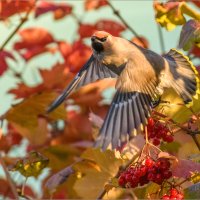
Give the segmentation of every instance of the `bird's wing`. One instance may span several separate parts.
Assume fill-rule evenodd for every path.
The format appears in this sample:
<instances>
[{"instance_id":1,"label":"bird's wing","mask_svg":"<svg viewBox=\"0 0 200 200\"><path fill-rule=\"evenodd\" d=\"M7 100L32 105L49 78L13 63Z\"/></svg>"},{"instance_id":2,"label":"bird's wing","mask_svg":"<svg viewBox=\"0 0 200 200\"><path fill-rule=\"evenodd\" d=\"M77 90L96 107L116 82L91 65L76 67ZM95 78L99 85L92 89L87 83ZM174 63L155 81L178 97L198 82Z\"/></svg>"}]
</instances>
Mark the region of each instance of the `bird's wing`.
<instances>
[{"instance_id":1,"label":"bird's wing","mask_svg":"<svg viewBox=\"0 0 200 200\"><path fill-rule=\"evenodd\" d=\"M149 62L150 58L146 59L139 57L135 62L131 61L128 61L124 69L121 73L117 80L116 86L117 92L114 98L110 108L104 121L104 123L100 131L99 136L95 145L105 149L111 144L113 149L120 147L122 142L126 142L128 138L137 134L137 132L141 131L147 123L147 119L150 115L151 110L152 106L152 101L158 99L156 94L158 93L157 86L159 81L157 77L151 62Z\"/></svg>"},{"instance_id":2,"label":"bird's wing","mask_svg":"<svg viewBox=\"0 0 200 200\"><path fill-rule=\"evenodd\" d=\"M71 94L71 92L87 84L95 81L100 79L109 78L115 78L119 76L104 65L100 63L99 62L98 60L94 58L93 54L88 61L82 68L80 71L72 81L66 88L60 96L48 107L47 112L51 112L52 111L62 103L65 99L67 97Z\"/></svg>"},{"instance_id":3,"label":"bird's wing","mask_svg":"<svg viewBox=\"0 0 200 200\"><path fill-rule=\"evenodd\" d=\"M151 108L151 96L147 94L138 92L129 92L125 93L117 91L107 115L103 124L96 142L95 146L101 147L104 151L110 143L113 149L121 146L122 142L127 142L130 136L136 135L138 130L142 131L144 126L147 122L147 118L150 116Z\"/></svg>"}]
</instances>

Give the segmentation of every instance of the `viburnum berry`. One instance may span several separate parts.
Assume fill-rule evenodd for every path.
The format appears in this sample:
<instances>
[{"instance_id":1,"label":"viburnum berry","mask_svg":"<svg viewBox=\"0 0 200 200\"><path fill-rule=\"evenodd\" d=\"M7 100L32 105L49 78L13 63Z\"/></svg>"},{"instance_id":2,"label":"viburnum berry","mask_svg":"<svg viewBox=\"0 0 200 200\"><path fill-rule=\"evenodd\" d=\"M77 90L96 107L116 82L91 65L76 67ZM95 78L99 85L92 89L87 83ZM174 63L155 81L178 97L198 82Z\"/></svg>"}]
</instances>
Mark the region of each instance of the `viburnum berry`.
<instances>
[{"instance_id":1,"label":"viburnum berry","mask_svg":"<svg viewBox=\"0 0 200 200\"><path fill-rule=\"evenodd\" d=\"M164 200L168 199L181 200L185 199L184 198L184 195L179 191L175 188L171 188L168 193L169 194L165 194L160 198L162 199L166 199Z\"/></svg>"},{"instance_id":2,"label":"viburnum berry","mask_svg":"<svg viewBox=\"0 0 200 200\"><path fill-rule=\"evenodd\" d=\"M161 185L163 181L168 179L172 176L172 172L170 170L170 163L168 159L166 158L158 158L156 161L147 156L147 158L140 163L139 164L138 162L136 166L133 165L131 166L123 172L121 174L118 181L119 185L122 187L130 188L131 187L133 188L138 186L138 185L142 186L148 183L151 181Z\"/></svg>"},{"instance_id":3,"label":"viburnum berry","mask_svg":"<svg viewBox=\"0 0 200 200\"><path fill-rule=\"evenodd\" d=\"M167 125L165 125L159 121L154 119L150 117L148 120L147 130L148 134L148 139L152 140L152 143L156 146L158 146L162 141L165 142L169 143L173 142L174 139L169 130L166 126Z\"/></svg>"}]
</instances>

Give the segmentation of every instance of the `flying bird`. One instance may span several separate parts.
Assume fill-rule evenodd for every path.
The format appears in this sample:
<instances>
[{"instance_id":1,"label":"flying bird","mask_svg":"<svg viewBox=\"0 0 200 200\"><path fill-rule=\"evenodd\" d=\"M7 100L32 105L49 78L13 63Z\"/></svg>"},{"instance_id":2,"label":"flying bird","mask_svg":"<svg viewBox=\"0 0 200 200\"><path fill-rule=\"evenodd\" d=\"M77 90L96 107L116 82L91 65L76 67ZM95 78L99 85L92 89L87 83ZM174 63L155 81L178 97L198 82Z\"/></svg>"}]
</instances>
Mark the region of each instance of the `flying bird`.
<instances>
[{"instance_id":1,"label":"flying bird","mask_svg":"<svg viewBox=\"0 0 200 200\"><path fill-rule=\"evenodd\" d=\"M173 88L176 92L183 100L185 104L192 101L192 97L196 94L199 81L194 67L187 57L175 49L171 49L168 53L162 56L150 50L141 47L125 39L119 37L115 37L108 33L103 31L97 31L92 35L91 40L92 54L90 58L87 62L81 69L74 79L63 92L48 108L48 112L52 111L62 103L75 89L100 79L109 78L113 78L117 79L116 84L116 93L114 97L109 110L102 126L100 130L99 135L96 141L96 146L101 147L104 151L110 144L113 149L121 146L122 143L127 141L132 136L143 130L151 113L152 103L158 100L165 90L167 88Z\"/></svg>"}]
</instances>

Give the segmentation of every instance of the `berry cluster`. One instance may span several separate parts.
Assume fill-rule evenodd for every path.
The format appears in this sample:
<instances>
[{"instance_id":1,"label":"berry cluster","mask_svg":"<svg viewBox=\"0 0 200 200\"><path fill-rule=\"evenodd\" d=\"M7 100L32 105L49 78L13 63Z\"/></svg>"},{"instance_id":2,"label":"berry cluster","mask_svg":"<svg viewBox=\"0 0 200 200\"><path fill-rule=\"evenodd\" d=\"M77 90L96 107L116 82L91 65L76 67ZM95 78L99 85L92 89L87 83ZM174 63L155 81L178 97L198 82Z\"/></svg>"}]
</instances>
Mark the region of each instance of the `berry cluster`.
<instances>
[{"instance_id":1,"label":"berry cluster","mask_svg":"<svg viewBox=\"0 0 200 200\"><path fill-rule=\"evenodd\" d=\"M126 171L122 172L122 173L119 178L118 182L121 187L132 188L134 188L140 185L141 186L142 186L152 181L156 183L161 185L162 184L164 180L168 179L172 176L172 172L170 170L170 163L168 159L164 158L160 158L156 161L155 161L150 158L146 158L141 164L137 164L136 166L133 165L129 167Z\"/></svg>"},{"instance_id":2,"label":"berry cluster","mask_svg":"<svg viewBox=\"0 0 200 200\"><path fill-rule=\"evenodd\" d=\"M148 139L152 140L152 143L157 146L158 145L159 145L161 141L167 142L168 143L173 142L174 139L169 130L164 124L158 121L153 119L154 118L149 118L148 121L147 129L148 133Z\"/></svg>"},{"instance_id":3,"label":"berry cluster","mask_svg":"<svg viewBox=\"0 0 200 200\"><path fill-rule=\"evenodd\" d=\"M169 192L169 194L164 194L161 199L166 200L173 199L176 200L174 199L179 200L183 200L184 196L184 195L177 190L178 189L172 188Z\"/></svg>"}]
</instances>

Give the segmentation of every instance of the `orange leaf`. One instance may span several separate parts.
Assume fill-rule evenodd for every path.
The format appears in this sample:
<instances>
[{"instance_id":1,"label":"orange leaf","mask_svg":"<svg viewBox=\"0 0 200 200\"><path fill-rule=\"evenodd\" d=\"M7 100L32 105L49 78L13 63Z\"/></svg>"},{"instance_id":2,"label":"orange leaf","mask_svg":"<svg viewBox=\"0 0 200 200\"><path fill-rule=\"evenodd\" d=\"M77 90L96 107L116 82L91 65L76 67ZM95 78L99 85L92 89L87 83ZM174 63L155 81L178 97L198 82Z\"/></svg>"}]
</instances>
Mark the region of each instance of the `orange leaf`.
<instances>
[{"instance_id":1,"label":"orange leaf","mask_svg":"<svg viewBox=\"0 0 200 200\"><path fill-rule=\"evenodd\" d=\"M134 37L130 40L139 46L143 47L144 48L149 48L149 43L147 39L141 36L139 37Z\"/></svg>"},{"instance_id":2,"label":"orange leaf","mask_svg":"<svg viewBox=\"0 0 200 200\"><path fill-rule=\"evenodd\" d=\"M52 35L46 30L42 28L26 28L28 29L24 29L19 32L20 38L21 36L21 41L14 44L14 48L15 50L26 49L30 49L34 47L35 46L44 46L50 43L54 42L54 39Z\"/></svg>"},{"instance_id":3,"label":"orange leaf","mask_svg":"<svg viewBox=\"0 0 200 200\"><path fill-rule=\"evenodd\" d=\"M0 1L0 20L4 20L13 15L28 11L30 8L34 6L35 2L35 0L22 0L24 1L20 0L2 0L4 1Z\"/></svg>"},{"instance_id":4,"label":"orange leaf","mask_svg":"<svg viewBox=\"0 0 200 200\"><path fill-rule=\"evenodd\" d=\"M127 29L125 28L127 27L123 27L125 26L121 24L112 20L111 20L105 19L107 20L101 20L97 21L94 25L90 24L81 24L78 31L81 38L90 37L96 31L100 31L102 30L108 32L113 35L116 36L120 36L121 32L122 32Z\"/></svg>"},{"instance_id":5,"label":"orange leaf","mask_svg":"<svg viewBox=\"0 0 200 200\"><path fill-rule=\"evenodd\" d=\"M72 45L71 50L66 54L65 52L65 58L64 56L65 61L71 72L76 73L80 70L83 65L84 65L91 55L91 48L86 45L81 41L77 41Z\"/></svg>"},{"instance_id":6,"label":"orange leaf","mask_svg":"<svg viewBox=\"0 0 200 200\"><path fill-rule=\"evenodd\" d=\"M43 84L42 82L40 85L33 87L28 86L23 83L18 84L16 89L12 89L8 92L14 94L17 96L14 98L24 98L28 97L33 94L41 92L48 90L57 89L62 89L72 80L73 76L73 74L69 73L69 69L64 65L60 64L56 64L52 69L48 70L44 69L45 70L40 70L40 74L43 80ZM55 77L55 73L57 77L56 79Z\"/></svg>"},{"instance_id":7,"label":"orange leaf","mask_svg":"<svg viewBox=\"0 0 200 200\"><path fill-rule=\"evenodd\" d=\"M57 96L55 93L47 93L43 93L34 95L25 100L11 108L5 115L5 119L7 119L16 129L19 133L25 137L26 137L35 145L41 144L44 143L47 137L47 123L45 119L41 118L38 117L42 116L46 116L53 120L61 119L65 119L66 115L65 110L63 105L58 108L53 112L48 115L46 114L46 110L48 106Z\"/></svg>"},{"instance_id":8,"label":"orange leaf","mask_svg":"<svg viewBox=\"0 0 200 200\"><path fill-rule=\"evenodd\" d=\"M9 58L13 60L15 60L15 59L11 53L6 51L0 51L0 75L1 75L8 69L8 65L7 64L6 59Z\"/></svg>"},{"instance_id":9,"label":"orange leaf","mask_svg":"<svg viewBox=\"0 0 200 200\"><path fill-rule=\"evenodd\" d=\"M97 9L103 6L109 5L108 4L107 0L85 0L85 4L84 7L85 5L85 10L88 10L86 11L90 10Z\"/></svg>"}]
</instances>

